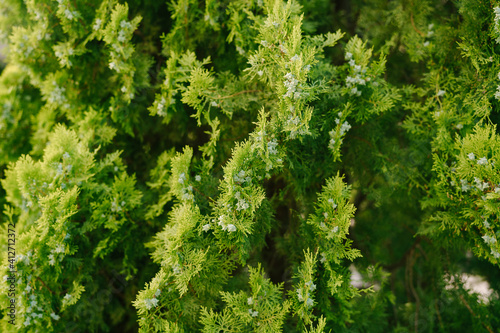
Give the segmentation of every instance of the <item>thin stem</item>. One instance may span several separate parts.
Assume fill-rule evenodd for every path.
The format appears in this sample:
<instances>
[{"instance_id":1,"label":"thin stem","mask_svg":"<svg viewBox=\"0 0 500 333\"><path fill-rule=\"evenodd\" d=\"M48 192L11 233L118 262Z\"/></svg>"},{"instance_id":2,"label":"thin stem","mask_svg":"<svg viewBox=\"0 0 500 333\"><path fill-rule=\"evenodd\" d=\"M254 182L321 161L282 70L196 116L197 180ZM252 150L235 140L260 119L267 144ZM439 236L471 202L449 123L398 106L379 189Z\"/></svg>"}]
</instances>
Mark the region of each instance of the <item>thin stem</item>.
<instances>
[{"instance_id":1,"label":"thin stem","mask_svg":"<svg viewBox=\"0 0 500 333\"><path fill-rule=\"evenodd\" d=\"M415 25L413 17L413 12L411 12L411 23L413 28L420 36L425 38L425 36Z\"/></svg>"},{"instance_id":2,"label":"thin stem","mask_svg":"<svg viewBox=\"0 0 500 333\"><path fill-rule=\"evenodd\" d=\"M418 319L419 315L420 299L417 293L413 284L413 270L414 258L414 254L415 252L413 247L410 252L408 260L409 278L409 286L412 293L414 297L416 302L415 319L415 332L417 333L418 331Z\"/></svg>"},{"instance_id":3,"label":"thin stem","mask_svg":"<svg viewBox=\"0 0 500 333\"><path fill-rule=\"evenodd\" d=\"M41 278L37 276L36 279L41 282L44 287L48 289L51 294L55 294L45 283L42 279L41 281Z\"/></svg>"},{"instance_id":4,"label":"thin stem","mask_svg":"<svg viewBox=\"0 0 500 333\"><path fill-rule=\"evenodd\" d=\"M235 93L231 95L221 97L217 97L219 100L231 98L242 94L249 93L261 92L261 90L246 90L242 91Z\"/></svg>"}]
</instances>

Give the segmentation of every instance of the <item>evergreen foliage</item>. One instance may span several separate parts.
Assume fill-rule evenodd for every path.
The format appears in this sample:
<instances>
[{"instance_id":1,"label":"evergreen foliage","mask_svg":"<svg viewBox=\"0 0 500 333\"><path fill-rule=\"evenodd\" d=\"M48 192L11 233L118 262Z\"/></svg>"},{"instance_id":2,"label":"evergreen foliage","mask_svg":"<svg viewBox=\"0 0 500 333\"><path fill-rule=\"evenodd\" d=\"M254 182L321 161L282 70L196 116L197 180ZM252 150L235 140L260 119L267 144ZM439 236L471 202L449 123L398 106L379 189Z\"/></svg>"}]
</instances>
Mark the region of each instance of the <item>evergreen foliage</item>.
<instances>
[{"instance_id":1,"label":"evergreen foliage","mask_svg":"<svg viewBox=\"0 0 500 333\"><path fill-rule=\"evenodd\" d=\"M5 0L0 4L0 38L7 56L0 73L0 136L1 274L2 332L492 332L500 331L500 140L499 123L500 77L500 4L493 0L429 1L170 0L166 1L118 0ZM489 287L487 296L471 289L464 277L479 276ZM9 291L11 270L16 270L15 296ZM15 230L15 258L10 256L12 225ZM15 323L6 308L14 299L16 307Z\"/></svg>"}]
</instances>

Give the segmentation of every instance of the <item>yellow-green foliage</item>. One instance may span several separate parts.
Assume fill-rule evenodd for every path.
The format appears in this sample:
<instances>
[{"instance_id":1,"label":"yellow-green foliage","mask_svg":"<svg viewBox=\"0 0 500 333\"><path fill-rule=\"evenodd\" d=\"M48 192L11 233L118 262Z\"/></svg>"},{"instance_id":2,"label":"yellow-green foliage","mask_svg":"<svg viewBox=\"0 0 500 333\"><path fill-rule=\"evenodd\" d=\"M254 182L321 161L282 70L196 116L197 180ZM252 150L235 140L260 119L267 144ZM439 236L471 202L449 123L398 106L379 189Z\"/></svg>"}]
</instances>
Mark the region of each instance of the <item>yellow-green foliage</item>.
<instances>
[{"instance_id":1,"label":"yellow-green foliage","mask_svg":"<svg viewBox=\"0 0 500 333\"><path fill-rule=\"evenodd\" d=\"M500 330L500 129L500 4L495 0L432 1L236 0L123 0L4 0L0 5L0 41L5 59L0 61L0 223L1 227L0 306L15 303L15 320L5 310L0 322L1 332L455 332L495 332ZM489 287L486 295L477 294L464 279L473 276Z\"/></svg>"}]
</instances>

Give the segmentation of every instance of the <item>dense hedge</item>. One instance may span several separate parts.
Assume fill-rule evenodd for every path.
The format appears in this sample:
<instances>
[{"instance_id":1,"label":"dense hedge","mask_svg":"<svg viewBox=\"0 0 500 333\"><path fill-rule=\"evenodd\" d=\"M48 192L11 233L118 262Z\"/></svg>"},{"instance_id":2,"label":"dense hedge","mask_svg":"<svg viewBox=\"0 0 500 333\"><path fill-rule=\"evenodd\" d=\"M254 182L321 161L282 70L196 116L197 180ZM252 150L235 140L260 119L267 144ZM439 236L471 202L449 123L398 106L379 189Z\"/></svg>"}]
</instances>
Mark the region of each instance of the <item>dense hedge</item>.
<instances>
[{"instance_id":1,"label":"dense hedge","mask_svg":"<svg viewBox=\"0 0 500 333\"><path fill-rule=\"evenodd\" d=\"M169 1L65 0L3 0L0 5L0 35L6 56L0 76L0 197L2 234L1 330L7 332L494 332L500 331L500 134L497 125L500 119L500 5L497 1L325 0L299 1L265 0L173 0ZM470 286L473 279L488 287L481 295Z\"/></svg>"}]
</instances>

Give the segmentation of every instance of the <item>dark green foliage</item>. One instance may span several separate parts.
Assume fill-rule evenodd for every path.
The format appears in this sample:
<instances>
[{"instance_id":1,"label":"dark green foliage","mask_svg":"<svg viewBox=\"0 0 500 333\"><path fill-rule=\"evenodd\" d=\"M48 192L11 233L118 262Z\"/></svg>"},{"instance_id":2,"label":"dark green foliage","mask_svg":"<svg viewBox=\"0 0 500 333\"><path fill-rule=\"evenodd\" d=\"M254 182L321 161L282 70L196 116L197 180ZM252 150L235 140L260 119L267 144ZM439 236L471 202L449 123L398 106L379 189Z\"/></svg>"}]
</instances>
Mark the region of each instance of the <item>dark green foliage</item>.
<instances>
[{"instance_id":1,"label":"dark green foliage","mask_svg":"<svg viewBox=\"0 0 500 333\"><path fill-rule=\"evenodd\" d=\"M495 1L391 1L173 0L163 1L5 0L0 6L0 34L6 56L0 77L0 197L2 228L2 309L9 303L7 273L17 268L15 326L4 311L1 332L495 332L500 330L500 171L499 101L500 97L500 4ZM16 223L16 260L7 261L8 223ZM487 296L471 289L474 278L487 287Z\"/></svg>"}]
</instances>

